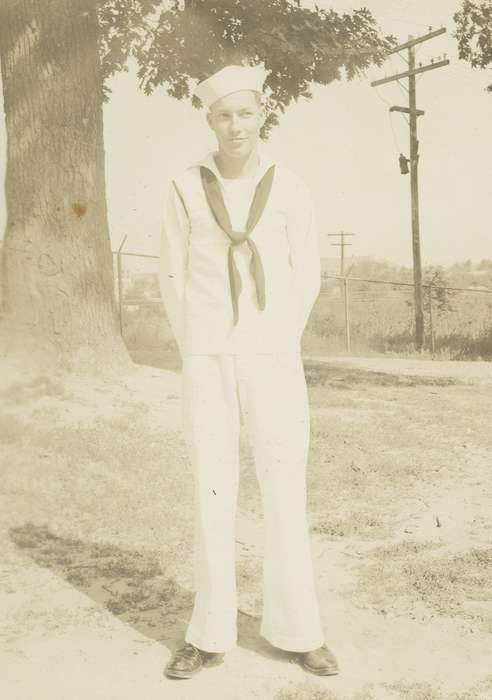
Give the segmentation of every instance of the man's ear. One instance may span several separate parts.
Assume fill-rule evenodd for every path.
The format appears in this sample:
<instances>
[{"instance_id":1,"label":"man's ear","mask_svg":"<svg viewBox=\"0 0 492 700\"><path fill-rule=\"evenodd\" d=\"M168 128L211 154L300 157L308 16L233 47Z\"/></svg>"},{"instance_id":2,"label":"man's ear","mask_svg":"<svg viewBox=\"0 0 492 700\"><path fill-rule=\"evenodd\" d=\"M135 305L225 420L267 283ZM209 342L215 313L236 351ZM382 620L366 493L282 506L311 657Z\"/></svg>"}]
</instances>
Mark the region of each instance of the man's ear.
<instances>
[{"instance_id":1,"label":"man's ear","mask_svg":"<svg viewBox=\"0 0 492 700\"><path fill-rule=\"evenodd\" d=\"M210 111L207 111L206 116L207 122L210 128L212 128L212 116Z\"/></svg>"}]
</instances>

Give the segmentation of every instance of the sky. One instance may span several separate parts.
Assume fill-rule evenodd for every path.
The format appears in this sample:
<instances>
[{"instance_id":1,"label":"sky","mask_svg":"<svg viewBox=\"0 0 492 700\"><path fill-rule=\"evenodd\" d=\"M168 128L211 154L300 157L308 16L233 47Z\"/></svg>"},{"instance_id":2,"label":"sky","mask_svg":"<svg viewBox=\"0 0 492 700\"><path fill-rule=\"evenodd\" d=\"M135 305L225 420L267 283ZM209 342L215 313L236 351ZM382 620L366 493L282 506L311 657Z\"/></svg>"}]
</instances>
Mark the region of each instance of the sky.
<instances>
[{"instance_id":1,"label":"sky","mask_svg":"<svg viewBox=\"0 0 492 700\"><path fill-rule=\"evenodd\" d=\"M337 256L340 250L331 246L335 239L326 234L342 231L354 233L350 255L373 257L409 267L412 262L410 202L410 178L399 173L398 153L409 154L409 130L405 116L389 112L390 105L408 105L408 96L403 85L394 82L374 89L369 82L406 69L401 56L391 56L381 68L371 68L366 75L353 81L315 87L311 101L303 98L289 108L264 146L275 158L297 172L311 188L316 207L322 256ZM419 177L422 264L446 265L461 261L492 258L492 95L484 90L492 80L492 71L474 70L458 58L452 16L459 6L459 0L382 0L362 2L316 0L318 6L342 11L367 6L379 22L384 34L394 34L402 44L411 35L418 36L445 25L449 32L418 47L416 59L424 65L445 52L452 65L425 73L417 79L417 107L426 111L418 121L420 148ZM203 111L192 108L190 102L173 100L162 88L149 97L139 91L134 69L116 76L111 83L112 97L104 109L107 190L112 247L116 249L126 234L125 250L158 254L162 209L168 180L216 146L213 135L207 125ZM5 130L0 123L0 179L5 175ZM5 201L0 196L0 232L5 226Z\"/></svg>"}]
</instances>

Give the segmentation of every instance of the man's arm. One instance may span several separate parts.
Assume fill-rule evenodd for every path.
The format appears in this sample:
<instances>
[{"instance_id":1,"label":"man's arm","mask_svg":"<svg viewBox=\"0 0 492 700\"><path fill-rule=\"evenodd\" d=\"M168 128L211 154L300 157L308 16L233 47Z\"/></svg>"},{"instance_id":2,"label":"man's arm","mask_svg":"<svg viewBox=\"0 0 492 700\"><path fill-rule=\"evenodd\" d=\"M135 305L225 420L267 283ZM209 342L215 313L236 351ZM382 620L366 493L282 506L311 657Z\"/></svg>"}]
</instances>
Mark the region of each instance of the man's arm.
<instances>
[{"instance_id":1,"label":"man's arm","mask_svg":"<svg viewBox=\"0 0 492 700\"><path fill-rule=\"evenodd\" d=\"M297 293L299 297L299 321L300 335L302 335L312 309L320 291L321 281L320 256L319 242L314 205L310 193L302 181L298 190L292 198L293 205L288 222L288 234L291 250L291 256L295 277Z\"/></svg>"},{"instance_id":2,"label":"man's arm","mask_svg":"<svg viewBox=\"0 0 492 700\"><path fill-rule=\"evenodd\" d=\"M161 237L159 269L159 277L161 294L171 328L180 352L183 352L184 332L184 295L188 255L189 220L182 200L175 185L171 182L164 210Z\"/></svg>"}]
</instances>

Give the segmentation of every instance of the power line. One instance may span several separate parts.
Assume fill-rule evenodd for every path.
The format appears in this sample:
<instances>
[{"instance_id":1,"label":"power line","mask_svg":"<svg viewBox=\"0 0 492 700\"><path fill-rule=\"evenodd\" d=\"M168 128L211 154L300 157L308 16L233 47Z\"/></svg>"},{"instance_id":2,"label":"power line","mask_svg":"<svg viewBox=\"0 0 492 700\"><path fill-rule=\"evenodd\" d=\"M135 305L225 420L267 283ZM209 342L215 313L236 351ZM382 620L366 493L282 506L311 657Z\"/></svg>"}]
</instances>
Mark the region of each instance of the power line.
<instances>
[{"instance_id":1,"label":"power line","mask_svg":"<svg viewBox=\"0 0 492 700\"><path fill-rule=\"evenodd\" d=\"M408 95L408 89L399 81L401 80L396 80L396 82L406 95Z\"/></svg>"},{"instance_id":2,"label":"power line","mask_svg":"<svg viewBox=\"0 0 492 700\"><path fill-rule=\"evenodd\" d=\"M394 125L392 118L392 113L390 110L388 113L389 122L392 134L395 147L398 154L402 150L399 145L395 130ZM390 102L383 97L378 89L376 87L375 93L379 100L390 108L392 106Z\"/></svg>"}]
</instances>

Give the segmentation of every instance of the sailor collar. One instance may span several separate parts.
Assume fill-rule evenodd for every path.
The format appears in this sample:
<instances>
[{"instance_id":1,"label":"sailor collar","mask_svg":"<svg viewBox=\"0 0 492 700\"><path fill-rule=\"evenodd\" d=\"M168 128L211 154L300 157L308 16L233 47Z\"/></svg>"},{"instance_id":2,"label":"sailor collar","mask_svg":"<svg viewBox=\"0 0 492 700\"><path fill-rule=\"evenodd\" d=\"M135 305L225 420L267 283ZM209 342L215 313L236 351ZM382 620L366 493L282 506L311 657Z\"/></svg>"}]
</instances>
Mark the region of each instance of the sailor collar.
<instances>
[{"instance_id":1,"label":"sailor collar","mask_svg":"<svg viewBox=\"0 0 492 700\"><path fill-rule=\"evenodd\" d=\"M264 176L271 166L275 164L275 161L266 153L262 150L259 150L259 164L253 176L249 178L256 186ZM211 171L217 178L220 182L224 179L221 175L217 167L214 156L218 155L216 150L215 152L210 152L195 165L198 167L204 167Z\"/></svg>"},{"instance_id":2,"label":"sailor collar","mask_svg":"<svg viewBox=\"0 0 492 700\"><path fill-rule=\"evenodd\" d=\"M215 220L229 240L228 253L228 267L234 324L237 324L239 317L239 297L242 288L241 277L237 268L233 252L234 247L246 243L252 252L251 269L255 282L258 306L262 312L265 307L265 274L260 254L253 239L250 235L261 217L268 201L273 181L276 164L261 153L259 166L251 180L255 187L255 191L248 216L245 231L238 232L232 229L230 218L223 197L220 181L220 175L214 159L214 154L212 153L198 164L201 181L207 202Z\"/></svg>"}]
</instances>

